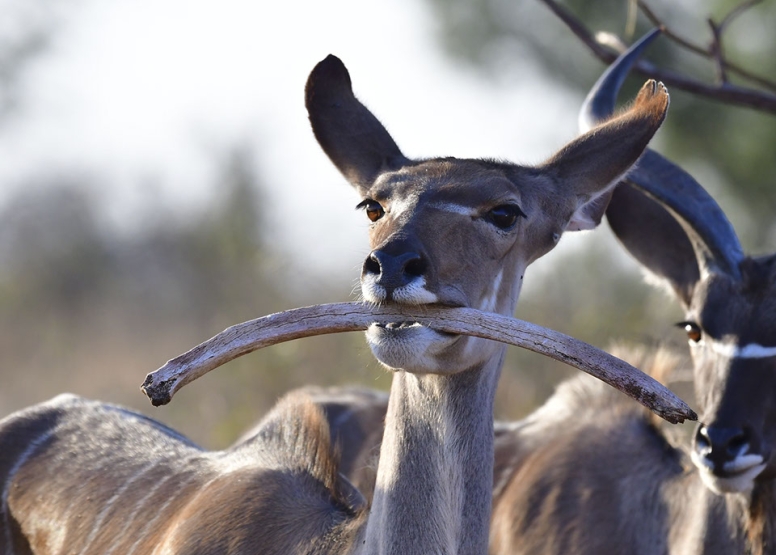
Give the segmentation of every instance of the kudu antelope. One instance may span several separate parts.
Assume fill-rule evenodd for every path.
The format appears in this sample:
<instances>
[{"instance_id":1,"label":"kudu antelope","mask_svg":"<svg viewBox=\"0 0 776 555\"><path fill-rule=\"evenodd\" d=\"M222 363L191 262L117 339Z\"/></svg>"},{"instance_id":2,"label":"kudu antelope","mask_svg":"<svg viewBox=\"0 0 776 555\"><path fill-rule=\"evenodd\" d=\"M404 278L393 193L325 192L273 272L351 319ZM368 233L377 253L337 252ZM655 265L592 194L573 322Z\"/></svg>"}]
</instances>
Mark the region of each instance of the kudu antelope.
<instances>
[{"instance_id":1,"label":"kudu antelope","mask_svg":"<svg viewBox=\"0 0 776 555\"><path fill-rule=\"evenodd\" d=\"M0 476L2 480L0 554L107 553L255 554L323 553L484 554L487 550L493 467L493 399L505 349L502 344L473 337L441 333L408 320L391 325L371 325L365 336L376 358L394 371L372 505L367 509L360 495L338 474L324 418L312 403L294 396L280 403L258 428L254 436L223 452L206 452L149 418L109 405L64 396L9 416L0 423ZM640 156L665 116L669 98L663 86L651 80L642 88L632 108L569 143L546 162L533 168L495 161L447 158L409 160L375 117L353 96L349 74L338 58L330 56L316 66L306 85L306 103L314 133L325 153L362 197L359 206L371 222L369 233L371 249L360 275L364 299L381 304L471 307L512 315L527 265L553 248L564 231L592 228L600 221L610 190Z\"/></svg>"},{"instance_id":2,"label":"kudu antelope","mask_svg":"<svg viewBox=\"0 0 776 555\"><path fill-rule=\"evenodd\" d=\"M776 553L776 341L776 256L746 257L723 211L690 175L650 150L616 190L606 213L610 226L627 250L650 272L668 284L687 313L680 326L687 333L694 370L694 385L700 420L691 446L674 445L636 406L584 379L563 385L545 407L496 440L497 473L490 550L495 554L747 554ZM647 38L618 60L596 84L584 106L580 120L587 125L608 116L628 68L651 38Z\"/></svg>"}]
</instances>

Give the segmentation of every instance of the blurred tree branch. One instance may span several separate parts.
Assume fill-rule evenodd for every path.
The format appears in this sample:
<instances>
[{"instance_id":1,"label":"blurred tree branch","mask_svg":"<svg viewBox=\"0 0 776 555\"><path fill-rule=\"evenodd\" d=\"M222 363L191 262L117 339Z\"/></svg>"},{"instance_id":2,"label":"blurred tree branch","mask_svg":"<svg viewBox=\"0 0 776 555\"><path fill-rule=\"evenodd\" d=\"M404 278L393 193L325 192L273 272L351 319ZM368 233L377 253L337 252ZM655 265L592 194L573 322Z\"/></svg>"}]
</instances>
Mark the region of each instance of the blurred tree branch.
<instances>
[{"instance_id":1,"label":"blurred tree branch","mask_svg":"<svg viewBox=\"0 0 776 555\"><path fill-rule=\"evenodd\" d=\"M646 5L643 0L638 0L639 7L654 24L662 27L667 36L683 47L695 53L710 59L716 63L719 83L712 85L670 70L659 68L643 59L635 65L635 71L641 75L661 81L670 87L682 90L711 99L776 115L776 92L776 84L761 77L752 74L725 60L721 48L721 36L732 20L750 7L757 4L762 0L747 0L735 8L718 25L709 20L714 36L711 45L706 49L693 44L667 29L665 25ZM607 41L606 45L572 13L554 0L541 0L581 41L594 55L607 64L613 62L618 54L617 49L612 47L613 41ZM769 90L760 90L733 84L727 80L727 72L734 73Z\"/></svg>"},{"instance_id":2,"label":"blurred tree branch","mask_svg":"<svg viewBox=\"0 0 776 555\"><path fill-rule=\"evenodd\" d=\"M0 22L0 117L5 116L16 108L19 101L19 82L23 73L27 68L30 62L50 47L54 36L61 26L59 12L68 8L67 3L58 3L53 0L9 0L2 4L3 18Z\"/></svg>"},{"instance_id":3,"label":"blurred tree branch","mask_svg":"<svg viewBox=\"0 0 776 555\"><path fill-rule=\"evenodd\" d=\"M655 25L661 27L665 36L684 48L699 55L707 57L712 54L712 46L704 48L685 39L672 31L652 10L643 0L638 0L639 7L646 17ZM757 85L770 90L776 92L776 83L772 82L722 58L718 60L722 71L737 75ZM708 20L710 26L715 34L715 42L721 38L721 34L734 18L741 14L749 7L759 4L762 0L750 0L741 4L730 12L720 24L715 24L712 20Z\"/></svg>"}]
</instances>

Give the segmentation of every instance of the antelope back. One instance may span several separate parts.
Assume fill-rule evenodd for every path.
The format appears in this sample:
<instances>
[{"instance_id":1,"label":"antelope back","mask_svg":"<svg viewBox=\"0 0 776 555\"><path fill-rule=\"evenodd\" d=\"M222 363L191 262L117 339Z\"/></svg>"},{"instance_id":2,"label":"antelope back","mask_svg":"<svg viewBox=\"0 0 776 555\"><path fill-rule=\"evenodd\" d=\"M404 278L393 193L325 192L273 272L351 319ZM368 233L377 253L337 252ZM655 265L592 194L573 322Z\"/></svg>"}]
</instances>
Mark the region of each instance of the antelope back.
<instances>
[{"instance_id":1,"label":"antelope back","mask_svg":"<svg viewBox=\"0 0 776 555\"><path fill-rule=\"evenodd\" d=\"M329 443L328 427L322 413L304 396L296 395L286 398L264 419L253 436L227 451L204 451L179 434L156 421L123 408L63 395L0 420L0 479L3 485L0 513L0 555L79 553L89 555L170 553L190 555L220 553L238 555L261 553L337 553L353 535L343 528L359 525L358 515L363 514L363 499L337 472L338 461ZM320 517L307 519L296 516L297 526L287 526L288 514L297 515L307 511Z\"/></svg>"}]
</instances>

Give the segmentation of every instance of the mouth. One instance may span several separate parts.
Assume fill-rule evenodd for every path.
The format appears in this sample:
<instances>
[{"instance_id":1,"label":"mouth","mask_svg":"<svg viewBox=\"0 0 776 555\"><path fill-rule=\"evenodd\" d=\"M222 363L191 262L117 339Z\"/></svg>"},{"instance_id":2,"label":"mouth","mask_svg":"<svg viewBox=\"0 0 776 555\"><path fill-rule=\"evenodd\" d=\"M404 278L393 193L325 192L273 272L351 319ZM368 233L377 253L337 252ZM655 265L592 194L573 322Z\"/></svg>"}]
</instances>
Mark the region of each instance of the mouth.
<instances>
[{"instance_id":1,"label":"mouth","mask_svg":"<svg viewBox=\"0 0 776 555\"><path fill-rule=\"evenodd\" d=\"M389 335L393 335L397 336L425 330L447 339L458 337L458 334L450 333L430 328L414 320L410 319L404 320L398 320L391 322L375 322L372 326L379 332ZM394 306L398 308L404 308L422 313L423 309L428 308L462 308L461 303L448 303L440 302L417 304L413 303L399 302L393 300L380 304Z\"/></svg>"},{"instance_id":2,"label":"mouth","mask_svg":"<svg viewBox=\"0 0 776 555\"><path fill-rule=\"evenodd\" d=\"M765 469L767 465L763 456L752 454L743 455L726 463L720 468L715 468L715 464L704 457L694 452L690 455L693 462L700 471L700 476L705 485L717 494L748 492L753 489L755 480Z\"/></svg>"},{"instance_id":3,"label":"mouth","mask_svg":"<svg viewBox=\"0 0 776 555\"><path fill-rule=\"evenodd\" d=\"M395 333L399 334L404 332L412 333L426 327L418 322L409 320L399 321L383 323L376 323L372 325L381 331L385 329L385 333ZM444 337L456 337L456 334L436 330L429 328L425 328Z\"/></svg>"},{"instance_id":4,"label":"mouth","mask_svg":"<svg viewBox=\"0 0 776 555\"><path fill-rule=\"evenodd\" d=\"M400 330L415 327L421 326L421 324L417 322L407 321L398 321L400 322L376 323L375 326L390 330Z\"/></svg>"},{"instance_id":5,"label":"mouth","mask_svg":"<svg viewBox=\"0 0 776 555\"><path fill-rule=\"evenodd\" d=\"M436 372L439 367L439 358L457 343L462 336L436 330L411 319L398 319L390 322L376 323L371 324L366 332L366 339L375 357L385 366L392 369L402 369L417 373Z\"/></svg>"}]
</instances>

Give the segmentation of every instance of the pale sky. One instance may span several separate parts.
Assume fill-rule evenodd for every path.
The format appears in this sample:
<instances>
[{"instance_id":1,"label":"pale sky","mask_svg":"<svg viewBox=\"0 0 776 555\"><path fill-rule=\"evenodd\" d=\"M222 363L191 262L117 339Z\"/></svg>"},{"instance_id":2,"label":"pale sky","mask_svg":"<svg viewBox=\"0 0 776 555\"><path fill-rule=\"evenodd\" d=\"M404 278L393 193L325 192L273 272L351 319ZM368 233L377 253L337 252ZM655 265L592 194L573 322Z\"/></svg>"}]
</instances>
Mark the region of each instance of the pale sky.
<instances>
[{"instance_id":1,"label":"pale sky","mask_svg":"<svg viewBox=\"0 0 776 555\"><path fill-rule=\"evenodd\" d=\"M339 56L350 70L356 94L380 118L407 156L493 157L528 163L540 161L576 134L576 112L582 99L544 80L530 60L494 81L449 60L436 42L433 17L425 2L408 0L376 1L352 0L249 2L234 0L70 0L53 47L31 64L23 80L24 104L0 131L0 178L5 194L31 176L75 172L96 178L108 218L127 230L143 220L150 202L194 208L212 200L217 155L246 142L256 156L257 170L268 189L269 214L279 241L295 260L303 256L314 270L326 273L353 272L366 250L363 216L352 210L358 199L320 150L309 129L303 102L303 87L310 69L330 52ZM306 217L297 217L300 204Z\"/></svg>"}]
</instances>

